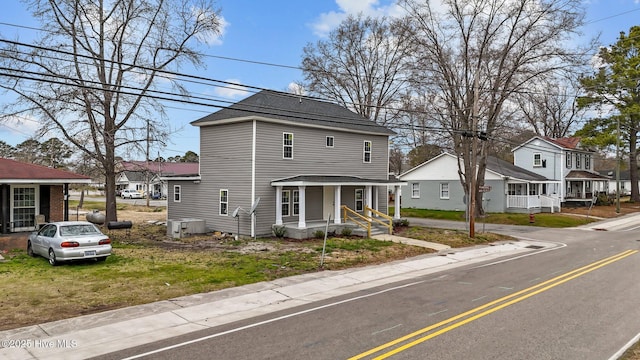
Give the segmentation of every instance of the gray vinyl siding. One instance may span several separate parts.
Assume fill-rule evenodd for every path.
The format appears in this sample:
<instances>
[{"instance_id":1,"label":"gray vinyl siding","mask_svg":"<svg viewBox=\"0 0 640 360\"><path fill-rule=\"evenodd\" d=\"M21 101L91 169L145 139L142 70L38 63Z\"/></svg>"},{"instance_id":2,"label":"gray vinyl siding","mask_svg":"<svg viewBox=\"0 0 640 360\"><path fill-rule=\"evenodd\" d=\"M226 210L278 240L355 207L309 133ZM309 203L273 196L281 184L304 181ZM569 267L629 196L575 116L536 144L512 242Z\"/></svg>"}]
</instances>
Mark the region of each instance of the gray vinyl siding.
<instances>
[{"instance_id":1,"label":"gray vinyl siding","mask_svg":"<svg viewBox=\"0 0 640 360\"><path fill-rule=\"evenodd\" d=\"M387 179L388 167L388 137L384 135L367 135L256 121L255 198L261 198L256 213L256 236L271 235L276 215L276 189L270 183L275 180L301 175L343 175L374 179ZM192 181L171 181L168 199L172 202L173 184L182 184L183 200L179 203L170 203L168 219L187 218L204 218L208 229L236 234L239 221L230 216L238 206L248 212L253 202L251 195L253 120L216 126L200 126L200 162L201 180L197 184ZM322 219L323 187L308 186L305 190L306 206L306 222ZM294 134L293 159L283 159L283 136L285 132ZM240 235L251 235L251 216L243 211L239 211ZM219 189L228 189L228 216L219 216ZM386 186L374 187L374 199L379 197L378 209L386 213ZM354 207L354 187L342 186L342 203ZM363 148L365 140L371 141L371 163L363 163ZM334 147L326 148L326 136L334 136ZM298 222L298 216L283 217L283 222ZM298 188L284 188L291 191Z\"/></svg>"},{"instance_id":2,"label":"gray vinyl siding","mask_svg":"<svg viewBox=\"0 0 640 360\"><path fill-rule=\"evenodd\" d=\"M429 180L425 181L409 181L407 186L402 186L402 191L401 208L414 208L436 210L442 210L463 211L467 208L464 202L464 190L459 180ZM505 183L500 180L491 180L484 183L491 187L491 191L483 194L483 206L486 212L505 212L506 206ZM440 199L440 183L449 183L449 199ZM420 189L420 198L411 198L411 183L419 183Z\"/></svg>"},{"instance_id":3,"label":"gray vinyl siding","mask_svg":"<svg viewBox=\"0 0 640 360\"><path fill-rule=\"evenodd\" d=\"M259 212L256 217L256 230L258 235L271 233L271 227L275 221L275 188L270 185L271 181L303 174L312 175L340 175L359 176L364 178L387 179L387 152L388 140L387 136L354 134L343 132L305 128L288 125L258 122L257 127L256 176L256 195L261 197ZM306 187L306 221L322 219L322 187ZM284 132L294 133L293 159L282 159L282 140ZM372 141L371 163L363 163L363 150L364 140ZM334 136L334 148L326 148L326 136ZM297 221L298 217L283 217L283 222ZM342 196L349 194L343 185ZM343 196L342 203L352 207L353 203L346 203Z\"/></svg>"},{"instance_id":4,"label":"gray vinyl siding","mask_svg":"<svg viewBox=\"0 0 640 360\"><path fill-rule=\"evenodd\" d=\"M212 230L235 234L238 230L238 219L230 216L238 206L249 212L252 204L251 190L252 122L245 122L213 127L200 127L200 166L201 178L200 183L189 186L189 195L183 187L183 199L181 203L174 203L170 207L169 219L184 217L201 218L206 221L207 228ZM239 211L240 235L251 235L251 222L250 217L247 213ZM228 189L228 216L219 215L220 209L220 189ZM172 199L170 194L169 201Z\"/></svg>"},{"instance_id":5,"label":"gray vinyl siding","mask_svg":"<svg viewBox=\"0 0 640 360\"><path fill-rule=\"evenodd\" d=\"M527 145L519 148L514 153L514 165L515 165L543 176L549 179L560 179L562 169L564 169L563 157L561 155L561 151L556 147L551 145L544 141L540 141L539 144L533 145L533 143ZM534 154L539 153L541 154L541 160L546 162L546 167L539 166L533 167Z\"/></svg>"}]
</instances>

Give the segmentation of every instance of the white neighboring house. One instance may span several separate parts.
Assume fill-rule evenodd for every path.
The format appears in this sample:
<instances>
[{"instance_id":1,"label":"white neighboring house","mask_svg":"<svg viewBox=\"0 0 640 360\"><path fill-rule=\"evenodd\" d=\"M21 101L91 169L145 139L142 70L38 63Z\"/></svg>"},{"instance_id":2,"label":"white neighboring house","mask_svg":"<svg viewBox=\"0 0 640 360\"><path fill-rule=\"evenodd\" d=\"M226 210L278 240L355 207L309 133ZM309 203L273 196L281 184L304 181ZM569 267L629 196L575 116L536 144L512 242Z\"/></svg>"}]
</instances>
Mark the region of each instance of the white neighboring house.
<instances>
[{"instance_id":1,"label":"white neighboring house","mask_svg":"<svg viewBox=\"0 0 640 360\"><path fill-rule=\"evenodd\" d=\"M557 192L562 203L592 203L599 193L606 193L609 188L609 177L604 176L593 170L595 151L582 146L579 137L554 138L535 136L512 150L514 157L514 165L559 182L560 186Z\"/></svg>"},{"instance_id":2,"label":"white neighboring house","mask_svg":"<svg viewBox=\"0 0 640 360\"><path fill-rule=\"evenodd\" d=\"M116 189L119 191L126 189L136 190L143 194L147 193L147 176L152 195L157 195L162 197L166 197L168 193L168 183L162 178L169 176L193 176L199 174L199 163L179 162L175 163L171 162L155 162L135 161L121 161L119 165L120 172L116 179Z\"/></svg>"},{"instance_id":3,"label":"white neighboring house","mask_svg":"<svg viewBox=\"0 0 640 360\"><path fill-rule=\"evenodd\" d=\"M552 212L561 210L559 199L551 190L560 186L557 181L549 180L545 177L494 157L488 157L485 175L484 188L482 199L484 209L488 212ZM448 210L463 211L466 207L466 201L458 173L458 160L456 156L449 153L443 153L420 165L400 175L399 180L409 184L402 187L402 208L422 208L438 210Z\"/></svg>"}]
</instances>

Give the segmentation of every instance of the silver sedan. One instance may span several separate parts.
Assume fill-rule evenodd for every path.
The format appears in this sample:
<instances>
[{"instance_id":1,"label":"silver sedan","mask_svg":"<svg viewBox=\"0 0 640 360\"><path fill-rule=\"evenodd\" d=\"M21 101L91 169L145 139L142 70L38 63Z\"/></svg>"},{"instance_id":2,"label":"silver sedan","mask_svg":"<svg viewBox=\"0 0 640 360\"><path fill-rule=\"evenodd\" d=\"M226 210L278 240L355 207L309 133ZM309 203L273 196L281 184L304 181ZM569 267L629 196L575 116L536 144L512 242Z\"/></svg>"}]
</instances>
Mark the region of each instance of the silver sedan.
<instances>
[{"instance_id":1,"label":"silver sedan","mask_svg":"<svg viewBox=\"0 0 640 360\"><path fill-rule=\"evenodd\" d=\"M39 255L48 258L50 264L54 266L63 261L90 259L95 259L98 261L103 261L112 253L111 241L108 236L102 233L94 224L84 221L64 221L45 224L40 230L29 235L27 246L27 253L31 256Z\"/></svg>"}]
</instances>

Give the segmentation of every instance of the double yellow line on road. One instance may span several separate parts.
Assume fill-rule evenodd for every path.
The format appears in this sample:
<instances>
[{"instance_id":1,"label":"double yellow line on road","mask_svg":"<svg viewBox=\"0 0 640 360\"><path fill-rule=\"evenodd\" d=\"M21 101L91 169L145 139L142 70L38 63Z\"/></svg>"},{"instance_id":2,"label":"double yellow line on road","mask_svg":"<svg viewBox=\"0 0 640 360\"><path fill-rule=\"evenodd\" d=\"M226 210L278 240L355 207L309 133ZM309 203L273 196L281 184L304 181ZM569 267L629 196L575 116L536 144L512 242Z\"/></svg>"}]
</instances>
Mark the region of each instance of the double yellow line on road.
<instances>
[{"instance_id":1,"label":"double yellow line on road","mask_svg":"<svg viewBox=\"0 0 640 360\"><path fill-rule=\"evenodd\" d=\"M362 359L369 356L383 351L410 340L412 341L400 346L394 348L373 358L374 360L384 359L408 349L414 346L485 316L538 294L576 278L632 255L638 252L638 250L628 250L621 253L598 261L566 273L528 288L498 299L427 327L421 329L350 358L348 360L353 360ZM448 326L436 331L430 332L446 325Z\"/></svg>"}]
</instances>

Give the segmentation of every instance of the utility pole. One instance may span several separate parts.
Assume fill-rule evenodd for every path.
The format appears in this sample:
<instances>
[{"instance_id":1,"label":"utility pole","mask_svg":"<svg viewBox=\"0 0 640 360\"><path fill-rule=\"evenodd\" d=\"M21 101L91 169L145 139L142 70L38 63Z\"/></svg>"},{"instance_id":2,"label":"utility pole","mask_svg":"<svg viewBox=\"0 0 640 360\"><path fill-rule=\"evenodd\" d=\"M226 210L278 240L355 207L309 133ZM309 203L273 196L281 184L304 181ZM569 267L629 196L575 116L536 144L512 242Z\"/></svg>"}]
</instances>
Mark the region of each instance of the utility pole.
<instances>
[{"instance_id":1,"label":"utility pole","mask_svg":"<svg viewBox=\"0 0 640 360\"><path fill-rule=\"evenodd\" d=\"M616 126L616 136L617 140L616 143L616 213L619 214L620 212L620 119L618 115Z\"/></svg>"},{"instance_id":2,"label":"utility pole","mask_svg":"<svg viewBox=\"0 0 640 360\"><path fill-rule=\"evenodd\" d=\"M150 205L150 179L149 172L150 166L149 162L150 144L150 124L149 120L146 121L147 125L146 129L147 133L146 140L146 168L145 172L146 188L146 206L149 207Z\"/></svg>"},{"instance_id":3,"label":"utility pole","mask_svg":"<svg viewBox=\"0 0 640 360\"><path fill-rule=\"evenodd\" d=\"M472 119L472 134L471 173L471 177L469 193L469 238L475 238L475 216L476 198L477 176L477 147L478 125L478 102L479 92L478 85L478 72L476 72L474 79Z\"/></svg>"}]
</instances>

